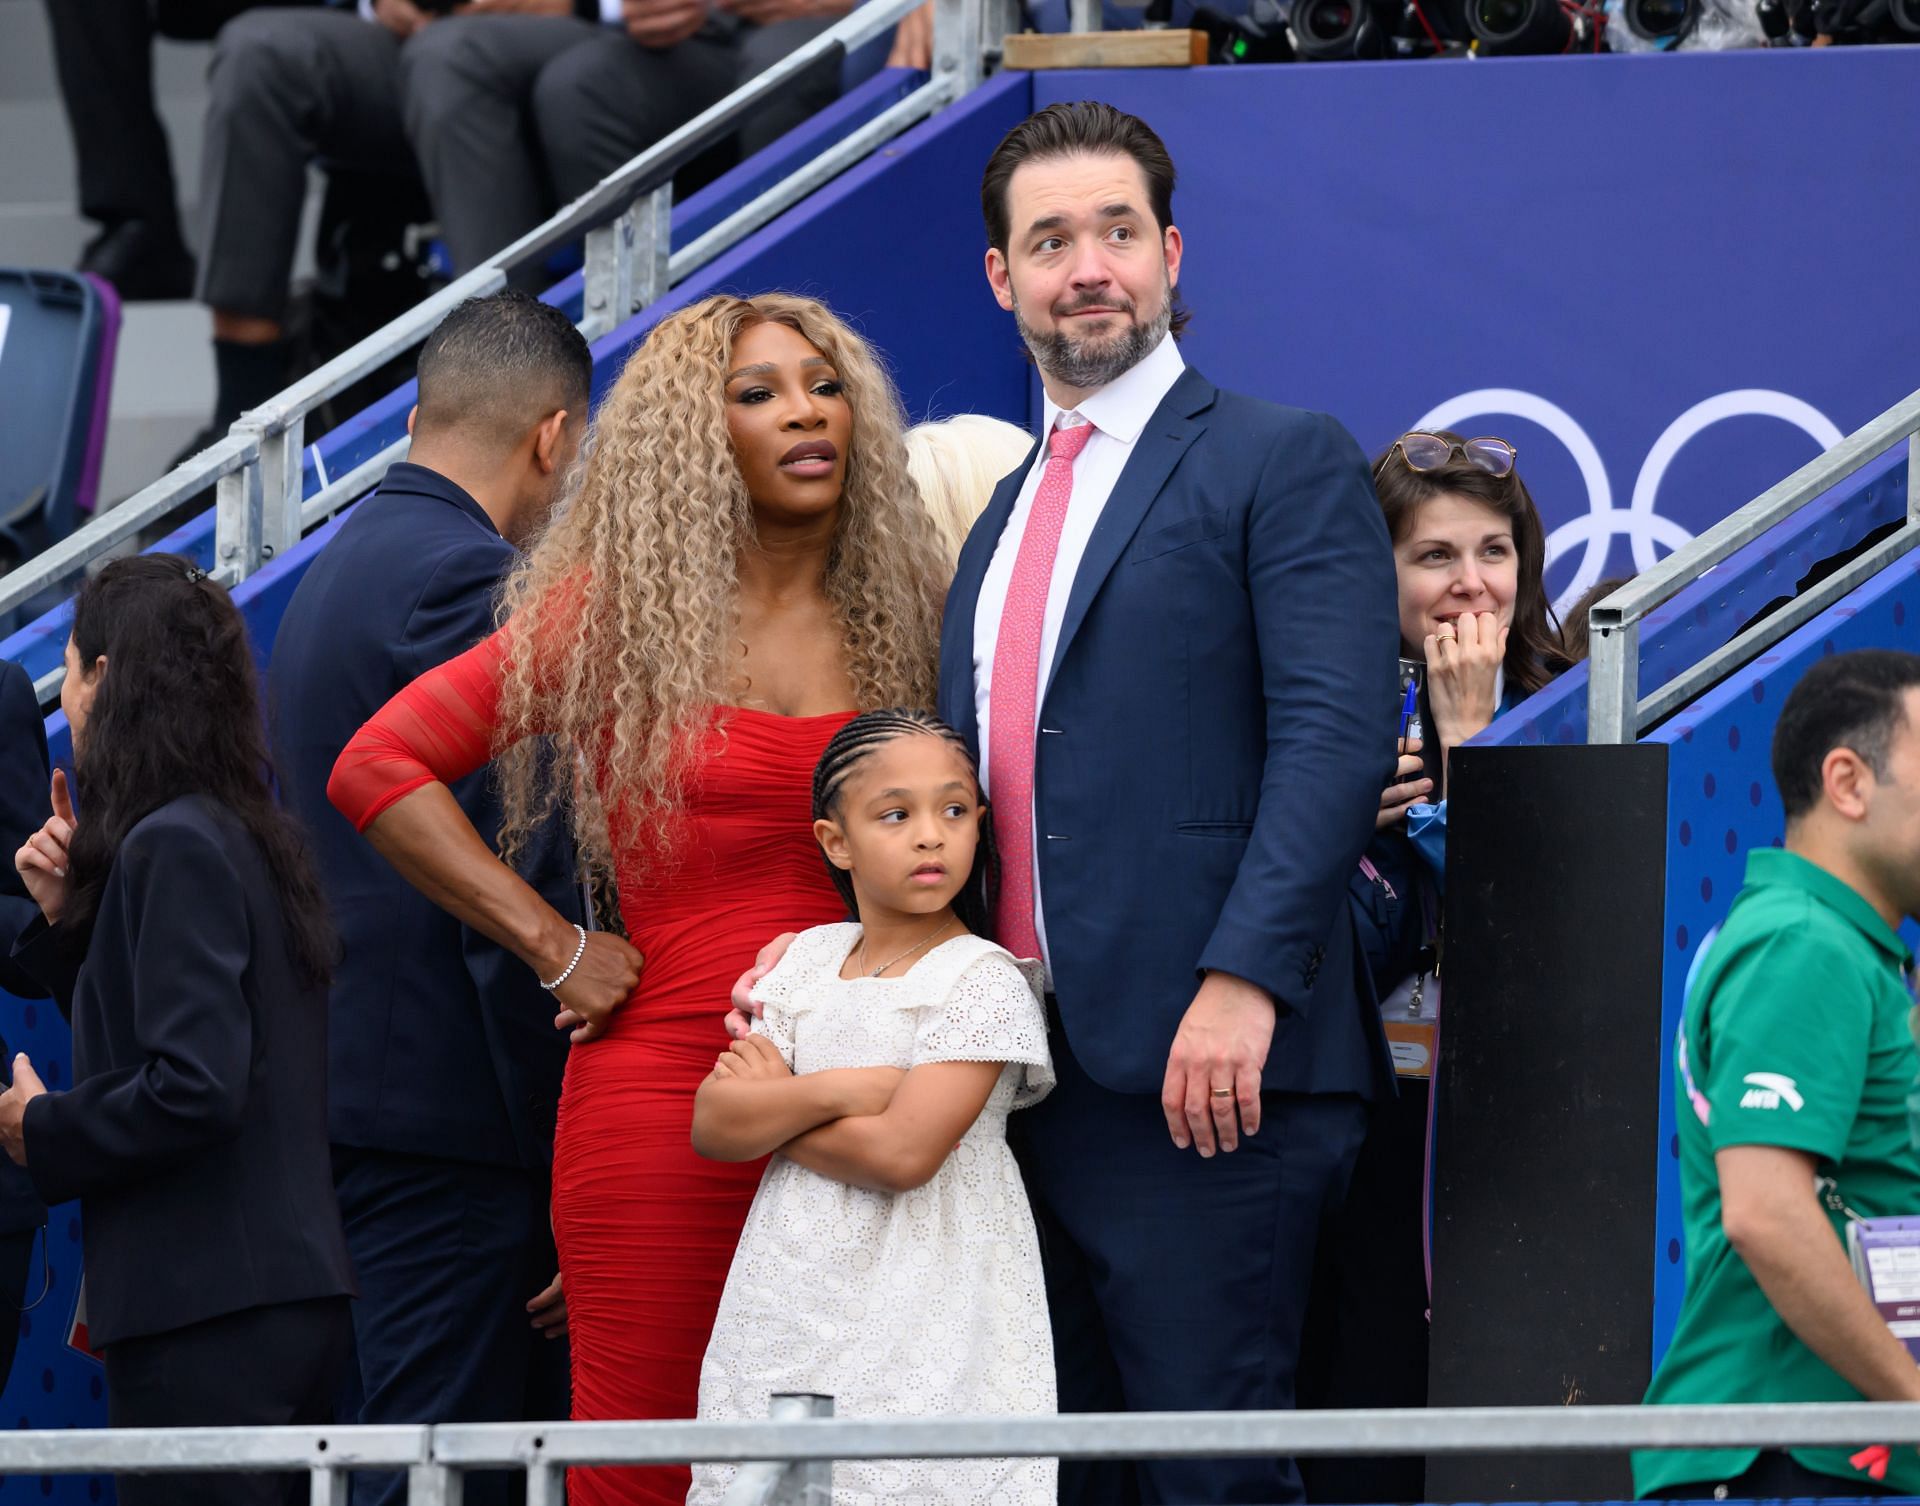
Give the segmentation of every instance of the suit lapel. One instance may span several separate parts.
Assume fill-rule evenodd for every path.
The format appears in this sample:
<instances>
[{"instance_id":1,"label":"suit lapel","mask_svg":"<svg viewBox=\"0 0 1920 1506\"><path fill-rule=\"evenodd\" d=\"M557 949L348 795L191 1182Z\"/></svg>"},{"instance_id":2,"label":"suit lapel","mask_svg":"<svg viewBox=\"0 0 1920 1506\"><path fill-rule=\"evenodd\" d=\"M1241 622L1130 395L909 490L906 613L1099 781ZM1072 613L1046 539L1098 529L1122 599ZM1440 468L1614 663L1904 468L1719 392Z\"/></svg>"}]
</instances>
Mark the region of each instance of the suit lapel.
<instances>
[{"instance_id":1,"label":"suit lapel","mask_svg":"<svg viewBox=\"0 0 1920 1506\"><path fill-rule=\"evenodd\" d=\"M1001 481L962 549L944 607L942 641L943 678L956 687L947 718L971 748L979 744L973 672L973 634L979 596L986 573L1028 474L1040 456L1041 446L1036 442L1026 461Z\"/></svg>"},{"instance_id":2,"label":"suit lapel","mask_svg":"<svg viewBox=\"0 0 1920 1506\"><path fill-rule=\"evenodd\" d=\"M1096 523L1072 584L1047 682L1057 675L1070 645L1095 596L1137 530L1177 462L1206 425L1198 417L1213 401L1217 389L1189 367L1162 401L1139 438Z\"/></svg>"}]
</instances>

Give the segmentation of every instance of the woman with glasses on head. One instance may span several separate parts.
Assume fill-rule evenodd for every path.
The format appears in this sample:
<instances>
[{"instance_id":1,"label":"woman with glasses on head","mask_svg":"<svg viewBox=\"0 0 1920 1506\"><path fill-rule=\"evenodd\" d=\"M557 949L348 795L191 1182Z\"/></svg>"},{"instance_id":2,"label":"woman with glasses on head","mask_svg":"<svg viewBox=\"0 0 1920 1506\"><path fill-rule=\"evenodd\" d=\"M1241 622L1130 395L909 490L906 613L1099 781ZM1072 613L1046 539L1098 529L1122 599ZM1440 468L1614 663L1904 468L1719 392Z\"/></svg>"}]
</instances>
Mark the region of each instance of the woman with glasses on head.
<instances>
[{"instance_id":1,"label":"woman with glasses on head","mask_svg":"<svg viewBox=\"0 0 1920 1506\"><path fill-rule=\"evenodd\" d=\"M1507 441L1490 437L1466 439L1448 431L1413 431L1396 440L1374 465L1375 484L1394 549L1403 656L1420 665L1419 728L1424 735L1404 745L1396 781L1384 792L1377 825L1383 831L1408 820L1409 835L1437 874L1443 870L1447 767L1453 750L1488 727L1499 714L1542 688L1566 666L1545 588L1545 530L1537 508L1515 469L1516 451Z\"/></svg>"}]
</instances>

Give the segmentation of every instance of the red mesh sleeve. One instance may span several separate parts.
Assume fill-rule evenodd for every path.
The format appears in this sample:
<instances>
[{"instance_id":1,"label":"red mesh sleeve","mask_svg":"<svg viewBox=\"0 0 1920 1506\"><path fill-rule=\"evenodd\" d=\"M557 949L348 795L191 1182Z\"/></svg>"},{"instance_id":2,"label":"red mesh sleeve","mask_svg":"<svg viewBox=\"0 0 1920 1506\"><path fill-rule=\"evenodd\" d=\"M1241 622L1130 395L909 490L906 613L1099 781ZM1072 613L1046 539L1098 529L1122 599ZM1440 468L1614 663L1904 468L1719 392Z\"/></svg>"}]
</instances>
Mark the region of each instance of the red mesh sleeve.
<instances>
[{"instance_id":1,"label":"red mesh sleeve","mask_svg":"<svg viewBox=\"0 0 1920 1506\"><path fill-rule=\"evenodd\" d=\"M450 783L483 766L492 755L505 652L496 633L461 655L424 674L397 694L360 729L338 757L328 784L328 799L360 831L407 794L434 782Z\"/></svg>"}]
</instances>

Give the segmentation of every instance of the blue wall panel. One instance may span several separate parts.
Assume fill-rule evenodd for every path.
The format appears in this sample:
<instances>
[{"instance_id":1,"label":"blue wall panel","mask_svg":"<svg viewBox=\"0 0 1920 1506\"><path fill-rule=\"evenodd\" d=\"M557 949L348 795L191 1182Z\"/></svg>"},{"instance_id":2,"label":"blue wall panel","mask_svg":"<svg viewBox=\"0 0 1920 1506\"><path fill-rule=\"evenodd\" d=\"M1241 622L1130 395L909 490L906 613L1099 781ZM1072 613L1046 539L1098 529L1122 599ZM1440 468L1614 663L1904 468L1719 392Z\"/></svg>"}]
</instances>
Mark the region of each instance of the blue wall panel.
<instances>
[{"instance_id":1,"label":"blue wall panel","mask_svg":"<svg viewBox=\"0 0 1920 1506\"><path fill-rule=\"evenodd\" d=\"M1669 821L1662 1038L1648 1047L1662 1052L1662 1087L1655 1295L1655 1354L1664 1353L1684 1289L1672 1052L1688 971L1700 948L1724 919L1743 878L1747 851L1780 842L1785 822L1769 770L1770 741L1781 703L1810 664L1825 654L1864 648L1914 647L1920 623L1920 552L1910 554L1677 715L1649 738L1669 746Z\"/></svg>"},{"instance_id":2,"label":"blue wall panel","mask_svg":"<svg viewBox=\"0 0 1920 1506\"><path fill-rule=\"evenodd\" d=\"M1405 62L1035 75L1036 105L1094 95L1141 114L1164 135L1182 174L1175 215L1186 234L1191 356L1217 383L1336 414L1371 451L1447 404L1466 431L1513 438L1534 494L1568 554L1550 578L1563 589L1583 565L1601 577L1581 538L1612 544L1607 571L1638 568L1786 475L1822 447L1798 426L1848 433L1920 384L1911 354L1920 342L1920 304L1861 271L1920 230L1911 177L1920 101L1904 49L1860 47L1813 57L1795 52L1689 53L1644 57L1480 59L1469 65ZM1775 395L1728 398L1729 414L1769 408L1790 417L1728 417L1672 449L1712 407L1673 427L1701 402L1760 389ZM1820 129L1754 129L1754 122L1821 121Z\"/></svg>"}]
</instances>

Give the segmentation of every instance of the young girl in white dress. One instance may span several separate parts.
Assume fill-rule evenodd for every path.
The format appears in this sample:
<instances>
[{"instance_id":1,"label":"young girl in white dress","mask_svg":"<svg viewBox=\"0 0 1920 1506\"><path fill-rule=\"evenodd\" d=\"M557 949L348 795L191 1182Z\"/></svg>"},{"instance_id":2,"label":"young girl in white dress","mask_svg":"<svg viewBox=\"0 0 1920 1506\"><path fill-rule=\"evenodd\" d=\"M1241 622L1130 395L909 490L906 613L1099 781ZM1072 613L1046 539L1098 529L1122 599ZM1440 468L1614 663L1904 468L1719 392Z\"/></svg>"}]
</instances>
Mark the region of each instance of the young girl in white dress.
<instances>
[{"instance_id":1,"label":"young girl in white dress","mask_svg":"<svg viewBox=\"0 0 1920 1506\"><path fill-rule=\"evenodd\" d=\"M859 921L805 931L753 990L764 1017L722 1056L696 1096L693 1145L707 1157L739 1161L773 1153L736 1250L701 1373L699 1417L764 1420L773 1392L828 1393L838 1417L1046 1414L1056 1411L1054 1367L1035 1225L1004 1130L1009 1112L1038 1101L1053 1084L1036 964L1023 964L983 937L992 854L976 772L959 737L927 713L882 710L857 716L828 744L815 774L815 834ZM836 1461L834 1506L1053 1506L1056 1466L1052 1459ZM735 1471L733 1465L695 1465L689 1506L718 1504Z\"/></svg>"}]
</instances>

